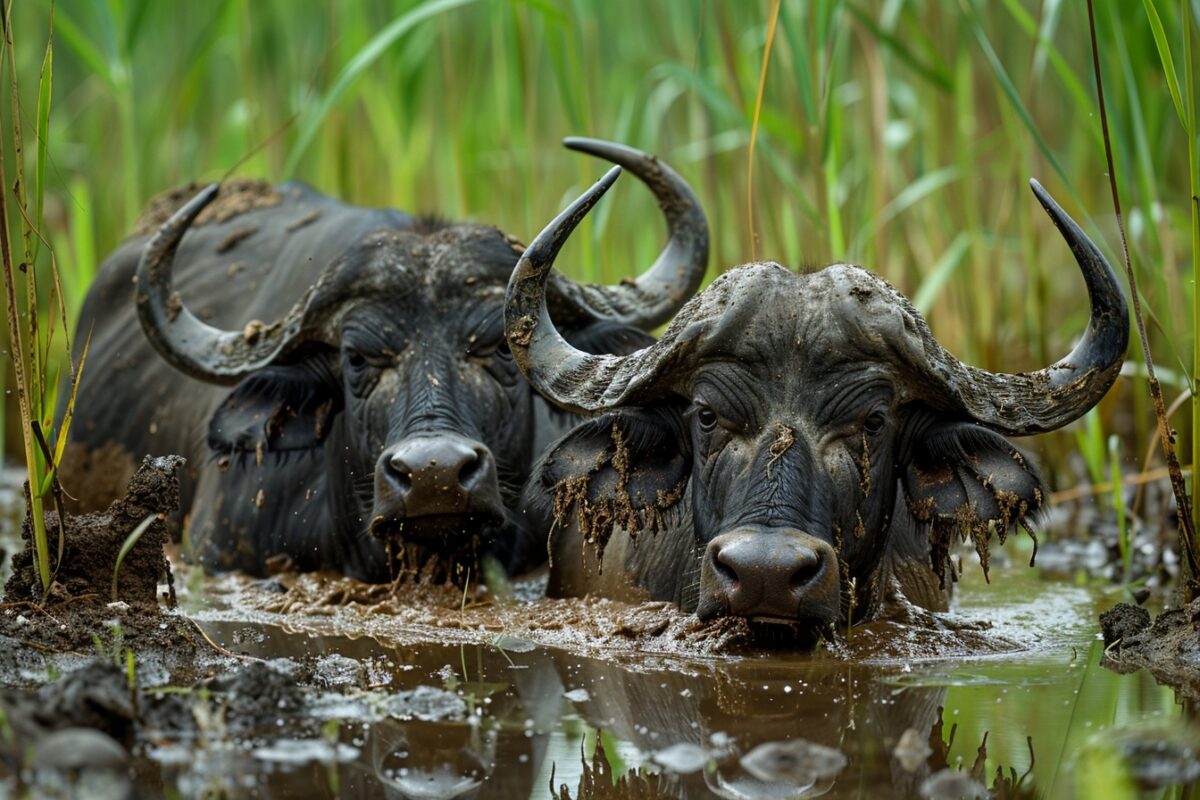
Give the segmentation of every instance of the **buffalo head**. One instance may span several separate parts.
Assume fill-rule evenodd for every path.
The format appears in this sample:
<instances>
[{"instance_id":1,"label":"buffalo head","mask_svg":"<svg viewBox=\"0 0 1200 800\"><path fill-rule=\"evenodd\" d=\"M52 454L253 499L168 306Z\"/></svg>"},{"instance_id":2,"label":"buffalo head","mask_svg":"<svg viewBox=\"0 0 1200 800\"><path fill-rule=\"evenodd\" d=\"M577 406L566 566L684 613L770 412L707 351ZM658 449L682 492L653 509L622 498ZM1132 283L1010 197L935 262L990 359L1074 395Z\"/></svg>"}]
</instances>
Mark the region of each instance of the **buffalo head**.
<instances>
[{"instance_id":1,"label":"buffalo head","mask_svg":"<svg viewBox=\"0 0 1200 800\"><path fill-rule=\"evenodd\" d=\"M206 422L208 443L220 466L249 463L269 470L290 459L319 463L328 513L314 518L333 529L311 533L297 511L314 498L299 474L282 471L256 499L263 515L278 518L277 523L250 521L246 537L279 539L254 545L260 553L283 552L312 565L334 566L371 577L384 576L382 542L394 572L400 553L417 567L437 560L461 566L499 540L504 544L497 557L508 563L525 523L514 506L550 414L537 412L534 396L520 375L505 340L502 315L505 284L522 246L490 226L419 222L375 226L358 222L344 250L328 261L285 316L271 323L249 318L230 330L215 327L196 315L172 286L176 255L191 225L219 194L215 184L201 191L161 226L143 250L137 270L137 312L146 336L160 355L181 373L203 382L234 386ZM566 145L627 167L653 190L667 220L670 238L655 264L637 279L616 287L583 286L557 276L549 285L547 301L565 321L566 336L585 351L626 353L652 340L644 332L671 317L699 285L707 259L707 226L694 194L679 176L655 158L621 145L573 138Z\"/></svg>"},{"instance_id":2,"label":"buffalo head","mask_svg":"<svg viewBox=\"0 0 1200 800\"><path fill-rule=\"evenodd\" d=\"M1128 339L1127 309L1118 281L1098 249L1035 181L1031 188L1066 240L1084 276L1093 312L1086 332L1070 355L1047 368L1026 374L997 374L965 365L939 345L915 307L886 281L856 266L837 264L810 274L796 274L775 263L752 263L725 272L677 314L658 342L626 356L586 354L562 339L546 301L545 288L556 253L573 227L617 178L615 169L542 232L521 257L509 285L505 321L516 362L538 392L562 408L598 417L581 424L550 451L531 482L531 503L550 504L561 527L603 548L615 527L622 535L658 531L622 549L626 560L613 566L600 553L598 568L630 572L629 581L659 599L673 599L707 619L729 615L816 628L876 607L896 579L925 605L941 604L952 537L973 539L985 559L990 533L1001 536L1034 517L1046 502L1043 484L1033 463L1003 437L1047 432L1069 423L1099 402L1118 374ZM599 578L580 574L552 543L552 590L588 592Z\"/></svg>"}]
</instances>

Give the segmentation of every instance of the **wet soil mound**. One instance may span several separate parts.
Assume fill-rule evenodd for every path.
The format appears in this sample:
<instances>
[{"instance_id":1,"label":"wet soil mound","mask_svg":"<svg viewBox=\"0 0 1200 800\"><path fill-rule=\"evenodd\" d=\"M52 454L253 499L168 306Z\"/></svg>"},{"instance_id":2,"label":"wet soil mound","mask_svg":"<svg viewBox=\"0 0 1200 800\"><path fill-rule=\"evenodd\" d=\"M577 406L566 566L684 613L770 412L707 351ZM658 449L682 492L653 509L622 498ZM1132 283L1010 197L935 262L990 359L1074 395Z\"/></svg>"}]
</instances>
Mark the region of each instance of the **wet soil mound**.
<instances>
[{"instance_id":1,"label":"wet soil mound","mask_svg":"<svg viewBox=\"0 0 1200 800\"><path fill-rule=\"evenodd\" d=\"M449 584L366 584L340 575L310 573L280 576L269 586L259 581L234 601L235 605L281 615L280 624L314 633L342 630L399 646L415 646L424 641L453 641L457 643L485 643L500 639L568 650L572 652L621 658L624 654L699 657L741 655L764 650L808 649L815 643L809 631L797 631L786 625L755 626L734 617L705 622L667 602L624 603L600 598L542 598L539 591L518 591L519 599L501 599L473 586L467 591ZM844 660L903 660L974 656L1019 651L1020 645L988 631L989 625L944 614L933 614L909 605L902 613L854 628L849 641L837 635L819 645L831 657Z\"/></svg>"},{"instance_id":2,"label":"wet soil mound","mask_svg":"<svg viewBox=\"0 0 1200 800\"><path fill-rule=\"evenodd\" d=\"M1158 680L1177 689L1185 695L1195 699L1200 698L1200 597L1187 606L1166 610L1151 622L1149 611L1123 602L1101 615L1100 619L1106 650L1104 665L1120 673L1146 669Z\"/></svg>"},{"instance_id":3,"label":"wet soil mound","mask_svg":"<svg viewBox=\"0 0 1200 800\"><path fill-rule=\"evenodd\" d=\"M500 600L477 588L465 590L450 584L397 583L372 585L332 574L309 573L282 577L281 592L247 591L239 601L250 608L285 615L289 628L305 627L304 618L316 618L317 627L344 627L400 645L451 638L457 642L480 642L503 636L586 653L631 651L641 653L711 656L733 651L750 638L744 621L728 619L706 624L669 603L653 602L631 605L599 598L544 598L532 600Z\"/></svg>"},{"instance_id":4,"label":"wet soil mound","mask_svg":"<svg viewBox=\"0 0 1200 800\"><path fill-rule=\"evenodd\" d=\"M179 455L145 459L130 482L126 495L103 512L67 516L62 529L62 556L55 570L49 601L111 600L113 576L119 551L127 538L148 515L157 517L124 558L119 576L119 599L131 605L158 606L157 590L160 580L165 578L170 586L170 566L162 551L169 538L164 519L179 506L179 469L184 461ZM34 563L31 521L27 515L22 526L23 550L13 557L13 573L5 587L6 599L11 602L40 600L41 588ZM47 537L53 551L60 535L60 525L57 513L47 512L46 517Z\"/></svg>"},{"instance_id":5,"label":"wet soil mound","mask_svg":"<svg viewBox=\"0 0 1200 800\"><path fill-rule=\"evenodd\" d=\"M66 516L63 532L62 556L49 591L43 599L33 560L31 523L27 515L22 528L24 549L13 557L13 574L5 586L6 600L0 607L0 676L20 671L28 657L67 654L94 655L98 653L122 659L127 648L135 651L140 659L147 647L169 664L188 666L199 651L211 652L213 648L193 622L180 615L164 615L159 605L158 590L161 580L167 583L166 600L175 604L170 565L163 552L169 536L163 519L178 507L180 456L155 457L146 457L129 484L127 494L103 512ZM128 537L148 516L154 520L124 557L117 578L117 601L113 601L113 576L119 552ZM47 536L56 552L60 525L56 513L46 513Z\"/></svg>"}]
</instances>

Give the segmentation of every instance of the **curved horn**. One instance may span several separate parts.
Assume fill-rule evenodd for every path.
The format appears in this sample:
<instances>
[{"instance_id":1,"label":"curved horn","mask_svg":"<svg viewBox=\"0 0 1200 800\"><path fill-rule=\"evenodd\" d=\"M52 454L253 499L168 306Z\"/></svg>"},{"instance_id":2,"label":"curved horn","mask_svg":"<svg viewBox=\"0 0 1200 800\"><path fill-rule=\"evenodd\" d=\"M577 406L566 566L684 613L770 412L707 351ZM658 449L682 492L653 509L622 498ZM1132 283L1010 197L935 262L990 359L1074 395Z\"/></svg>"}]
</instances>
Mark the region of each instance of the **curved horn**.
<instances>
[{"instance_id":1,"label":"curved horn","mask_svg":"<svg viewBox=\"0 0 1200 800\"><path fill-rule=\"evenodd\" d=\"M700 287L707 266L709 238L707 222L698 198L686 182L675 171L655 157L626 146L589 138L571 137L564 139L565 147L605 159L630 171L651 189L667 222L669 239L651 267L633 281L614 286L578 285L561 276L556 276L554 288L563 298L599 316L646 330L650 330L668 321Z\"/></svg>"},{"instance_id":2,"label":"curved horn","mask_svg":"<svg viewBox=\"0 0 1200 800\"><path fill-rule=\"evenodd\" d=\"M1057 429L1080 417L1100 401L1118 376L1129 340L1129 317L1125 297L1114 271L1095 244L1034 179L1030 187L1070 247L1086 283L1092 314L1084 336L1066 357L1044 369L1025 374L994 373L964 365L925 334L933 345L932 366L962 405L979 423L1009 436L1023 436Z\"/></svg>"},{"instance_id":3,"label":"curved horn","mask_svg":"<svg viewBox=\"0 0 1200 800\"><path fill-rule=\"evenodd\" d=\"M621 404L659 373L659 369L677 348L668 342L678 319L659 343L626 356L589 354L572 346L559 332L550 317L546 302L546 287L557 254L574 229L620 175L622 167L613 168L540 232L519 259L508 284L505 303L505 333L516 363L536 391L559 406L580 413L596 413Z\"/></svg>"},{"instance_id":4,"label":"curved horn","mask_svg":"<svg viewBox=\"0 0 1200 800\"><path fill-rule=\"evenodd\" d=\"M145 246L138 264L136 302L139 320L146 335L157 351L174 367L194 378L216 384L234 384L246 375L268 364L288 346L302 330L308 302L320 282L309 290L283 319L269 325L252 320L243 331L228 331L205 324L189 310L172 288L172 275L174 259L182 238L195 219L218 196L219 184L214 183L202 190L165 222Z\"/></svg>"}]
</instances>

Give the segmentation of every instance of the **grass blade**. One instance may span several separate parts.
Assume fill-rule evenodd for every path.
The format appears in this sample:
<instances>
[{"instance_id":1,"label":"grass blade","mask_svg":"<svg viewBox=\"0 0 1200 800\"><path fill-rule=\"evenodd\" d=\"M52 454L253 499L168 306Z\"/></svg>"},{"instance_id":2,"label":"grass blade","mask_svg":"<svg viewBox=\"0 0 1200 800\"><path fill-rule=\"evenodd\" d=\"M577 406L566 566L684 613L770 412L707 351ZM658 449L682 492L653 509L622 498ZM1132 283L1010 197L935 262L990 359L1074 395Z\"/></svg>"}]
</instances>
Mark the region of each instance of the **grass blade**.
<instances>
[{"instance_id":1,"label":"grass blade","mask_svg":"<svg viewBox=\"0 0 1200 800\"><path fill-rule=\"evenodd\" d=\"M749 237L751 261L756 260L756 241L753 194L753 173L755 145L762 109L762 105L771 53L777 27L780 5L780 0L772 0L769 16L767 34L751 126L747 160L747 208L748 226L747 233Z\"/></svg>"},{"instance_id":2,"label":"grass blade","mask_svg":"<svg viewBox=\"0 0 1200 800\"><path fill-rule=\"evenodd\" d=\"M902 40L881 28L869 15L852 3L848 3L845 7L856 20L866 28L876 40L883 44L914 72L942 92L950 93L952 87L952 78L942 69L923 63Z\"/></svg>"},{"instance_id":3,"label":"grass blade","mask_svg":"<svg viewBox=\"0 0 1200 800\"><path fill-rule=\"evenodd\" d=\"M1179 82L1169 44L1159 15L1155 7L1154 0L1142 0L1149 21L1169 92L1181 124L1188 128L1188 118L1184 108ZM1185 36L1187 35L1185 21Z\"/></svg>"},{"instance_id":4,"label":"grass blade","mask_svg":"<svg viewBox=\"0 0 1200 800\"><path fill-rule=\"evenodd\" d=\"M111 592L112 602L119 601L118 586L119 572L125 558L128 554L157 518L157 514L150 514L126 537L118 553L113 571Z\"/></svg>"},{"instance_id":5,"label":"grass blade","mask_svg":"<svg viewBox=\"0 0 1200 800\"><path fill-rule=\"evenodd\" d=\"M39 81L36 133L37 134L35 192L35 223L38 230L42 230L44 225L44 195L49 136L49 118L52 96L53 36L53 3L51 9L51 29L48 38ZM38 250L36 241L33 253L35 264Z\"/></svg>"},{"instance_id":6,"label":"grass blade","mask_svg":"<svg viewBox=\"0 0 1200 800\"><path fill-rule=\"evenodd\" d=\"M305 118L300 127L297 141L290 153L284 168L285 176L294 174L302 157L329 113L358 77L364 72L400 37L421 22L445 12L473 3L476 0L428 0L413 10L389 24L365 45L337 76L332 87L320 101L313 113Z\"/></svg>"},{"instance_id":7,"label":"grass blade","mask_svg":"<svg viewBox=\"0 0 1200 800\"><path fill-rule=\"evenodd\" d=\"M976 38L998 84L1023 123L1032 136L1040 151L1054 170L1069 188L1071 183L1063 167L1037 128L1028 109L1023 102L988 37L979 18L977 7L972 3L967 5L968 11L967 15Z\"/></svg>"},{"instance_id":8,"label":"grass blade","mask_svg":"<svg viewBox=\"0 0 1200 800\"><path fill-rule=\"evenodd\" d=\"M1180 574L1180 588L1183 602L1187 603L1200 592L1200 547L1196 537L1190 500L1174 447L1174 438L1167 416L1161 388L1155 375L1136 277L1132 266L1121 209L1101 74L1099 50L1094 17L1093 0L1088 0L1087 5L1097 96L1114 210L1121 243L1121 250L1131 291L1133 313L1142 347L1160 438L1178 508L1181 569Z\"/></svg>"},{"instance_id":9,"label":"grass blade","mask_svg":"<svg viewBox=\"0 0 1200 800\"><path fill-rule=\"evenodd\" d=\"M958 234L938 262L923 281L914 296L913 304L923 314L927 313L945 284L963 261L963 257L968 251L971 241L970 235L964 231Z\"/></svg>"}]
</instances>

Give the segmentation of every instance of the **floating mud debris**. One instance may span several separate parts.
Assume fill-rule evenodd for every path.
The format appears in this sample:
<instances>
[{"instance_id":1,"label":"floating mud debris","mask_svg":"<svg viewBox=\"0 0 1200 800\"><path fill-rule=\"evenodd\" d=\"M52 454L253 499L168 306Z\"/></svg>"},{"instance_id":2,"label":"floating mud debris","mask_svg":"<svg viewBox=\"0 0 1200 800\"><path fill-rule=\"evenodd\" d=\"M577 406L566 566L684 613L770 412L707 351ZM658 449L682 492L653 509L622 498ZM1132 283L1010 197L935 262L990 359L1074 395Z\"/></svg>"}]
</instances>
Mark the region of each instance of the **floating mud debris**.
<instances>
[{"instance_id":1,"label":"floating mud debris","mask_svg":"<svg viewBox=\"0 0 1200 800\"><path fill-rule=\"evenodd\" d=\"M1106 649L1104 665L1118 672L1126 673L1145 668L1159 681L1172 687L1193 700L1200 699L1200 597L1185 607L1164 610L1151 623L1149 611L1124 602L1101 615L1100 620Z\"/></svg>"}]
</instances>

